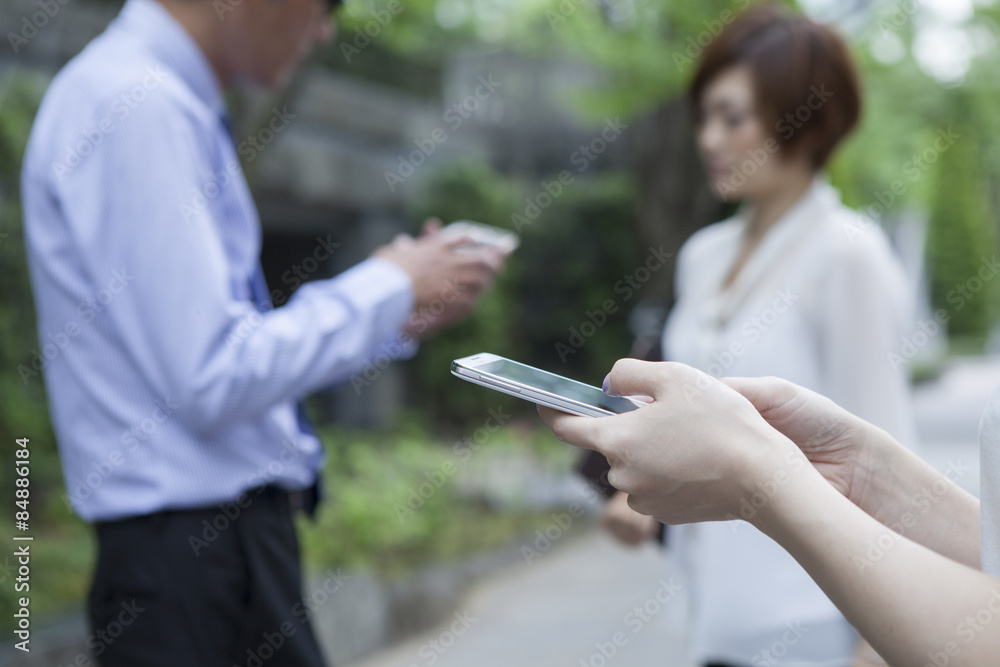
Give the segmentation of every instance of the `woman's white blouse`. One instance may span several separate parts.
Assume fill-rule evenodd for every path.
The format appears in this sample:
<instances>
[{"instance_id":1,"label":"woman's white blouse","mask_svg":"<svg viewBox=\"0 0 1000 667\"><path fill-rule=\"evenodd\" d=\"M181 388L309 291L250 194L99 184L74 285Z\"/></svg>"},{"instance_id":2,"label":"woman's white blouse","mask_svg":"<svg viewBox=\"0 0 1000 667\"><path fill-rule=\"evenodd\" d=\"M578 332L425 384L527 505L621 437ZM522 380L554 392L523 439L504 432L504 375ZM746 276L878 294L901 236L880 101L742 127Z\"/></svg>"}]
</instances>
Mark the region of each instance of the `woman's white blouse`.
<instances>
[{"instance_id":1,"label":"woman's white blouse","mask_svg":"<svg viewBox=\"0 0 1000 667\"><path fill-rule=\"evenodd\" d=\"M901 265L881 229L841 204L838 192L818 177L804 196L765 235L731 287L721 287L736 258L751 210L746 207L733 217L700 230L685 243L677 260L677 301L663 333L664 359L684 362L716 376L780 376L825 395L851 411L883 428L912 448L916 440L902 340L912 334L913 300ZM787 553L744 521L682 526L671 534L681 563L688 572L691 586L693 651L697 660L807 667L847 665L857 636L820 589Z\"/></svg>"}]
</instances>

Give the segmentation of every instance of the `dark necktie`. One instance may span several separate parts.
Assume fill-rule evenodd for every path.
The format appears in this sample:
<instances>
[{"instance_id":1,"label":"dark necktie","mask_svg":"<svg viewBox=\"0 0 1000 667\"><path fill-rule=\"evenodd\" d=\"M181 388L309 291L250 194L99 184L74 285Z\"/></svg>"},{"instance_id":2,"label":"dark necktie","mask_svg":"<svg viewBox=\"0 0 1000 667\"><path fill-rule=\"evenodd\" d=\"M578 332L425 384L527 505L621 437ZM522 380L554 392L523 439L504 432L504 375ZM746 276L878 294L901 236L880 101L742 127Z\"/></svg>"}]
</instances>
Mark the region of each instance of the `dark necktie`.
<instances>
[{"instance_id":1,"label":"dark necktie","mask_svg":"<svg viewBox=\"0 0 1000 667\"><path fill-rule=\"evenodd\" d=\"M267 312L273 308L262 267L259 260L249 281L251 297L259 312ZM315 483L309 488L304 490L299 494L291 494L297 497L302 509L310 518L315 519L316 508L321 498L320 483L320 475L318 474ZM304 400L298 400L296 404L296 414L298 426L301 432L317 437L315 429L307 413Z\"/></svg>"},{"instance_id":2,"label":"dark necktie","mask_svg":"<svg viewBox=\"0 0 1000 667\"><path fill-rule=\"evenodd\" d=\"M262 267L259 261L250 279L250 288L252 298L259 312L267 312L273 308ZM315 437L316 431L305 409L304 400L298 400L297 405L297 417L300 430Z\"/></svg>"}]
</instances>

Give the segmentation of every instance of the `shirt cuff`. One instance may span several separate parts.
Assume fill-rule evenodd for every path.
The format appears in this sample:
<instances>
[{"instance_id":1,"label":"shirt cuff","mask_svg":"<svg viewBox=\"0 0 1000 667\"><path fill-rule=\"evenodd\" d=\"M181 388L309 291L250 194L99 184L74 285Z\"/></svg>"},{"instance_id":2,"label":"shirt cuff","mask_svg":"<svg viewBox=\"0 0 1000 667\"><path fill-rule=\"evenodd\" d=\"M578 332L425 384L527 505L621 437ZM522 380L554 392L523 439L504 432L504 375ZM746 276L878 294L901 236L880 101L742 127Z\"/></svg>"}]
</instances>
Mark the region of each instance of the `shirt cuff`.
<instances>
[{"instance_id":1,"label":"shirt cuff","mask_svg":"<svg viewBox=\"0 0 1000 667\"><path fill-rule=\"evenodd\" d=\"M411 358L419 348L418 342L412 338L403 334L403 329L414 309L415 301L412 278L405 271L392 262L378 257L371 257L334 278L338 291L344 295L358 312L371 312L374 308L378 309L377 339L381 342L373 348L373 355L385 353L394 358Z\"/></svg>"}]
</instances>

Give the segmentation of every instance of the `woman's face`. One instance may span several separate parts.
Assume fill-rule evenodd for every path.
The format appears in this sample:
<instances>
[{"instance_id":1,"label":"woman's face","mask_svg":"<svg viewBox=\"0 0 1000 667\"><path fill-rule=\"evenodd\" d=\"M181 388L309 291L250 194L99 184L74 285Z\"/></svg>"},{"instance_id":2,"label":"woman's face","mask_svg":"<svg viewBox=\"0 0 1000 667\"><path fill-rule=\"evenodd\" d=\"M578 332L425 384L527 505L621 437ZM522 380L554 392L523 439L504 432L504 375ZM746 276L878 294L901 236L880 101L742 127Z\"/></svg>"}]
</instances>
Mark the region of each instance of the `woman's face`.
<instances>
[{"instance_id":1,"label":"woman's face","mask_svg":"<svg viewBox=\"0 0 1000 667\"><path fill-rule=\"evenodd\" d=\"M720 197L726 200L753 200L770 197L780 193L782 188L795 187L804 176L812 176L808 161L802 156L786 159L780 150L773 128L769 128L758 113L751 70L743 64L721 71L705 88L700 101L700 115L697 131L698 146L710 180Z\"/></svg>"}]
</instances>

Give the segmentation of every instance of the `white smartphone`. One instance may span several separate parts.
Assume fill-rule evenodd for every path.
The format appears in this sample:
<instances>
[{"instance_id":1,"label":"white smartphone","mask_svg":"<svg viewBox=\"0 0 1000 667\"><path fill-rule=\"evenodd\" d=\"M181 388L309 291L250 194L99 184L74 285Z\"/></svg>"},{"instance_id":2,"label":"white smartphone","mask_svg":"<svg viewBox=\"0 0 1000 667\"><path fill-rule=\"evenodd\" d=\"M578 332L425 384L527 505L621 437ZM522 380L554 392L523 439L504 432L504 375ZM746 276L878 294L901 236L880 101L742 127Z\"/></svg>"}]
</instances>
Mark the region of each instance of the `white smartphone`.
<instances>
[{"instance_id":1,"label":"white smartphone","mask_svg":"<svg viewBox=\"0 0 1000 667\"><path fill-rule=\"evenodd\" d=\"M482 223L466 220L460 220L451 223L443 228L440 233L455 236L467 236L473 239L476 245L496 247L509 253L516 249L520 242L520 237L514 232ZM459 251L467 247L476 247L463 245L458 247Z\"/></svg>"},{"instance_id":2,"label":"white smartphone","mask_svg":"<svg viewBox=\"0 0 1000 667\"><path fill-rule=\"evenodd\" d=\"M644 404L629 398L608 396L599 388L489 353L482 353L454 360L451 365L452 373L462 379L542 405L575 415L597 417L619 414L633 410Z\"/></svg>"}]
</instances>

